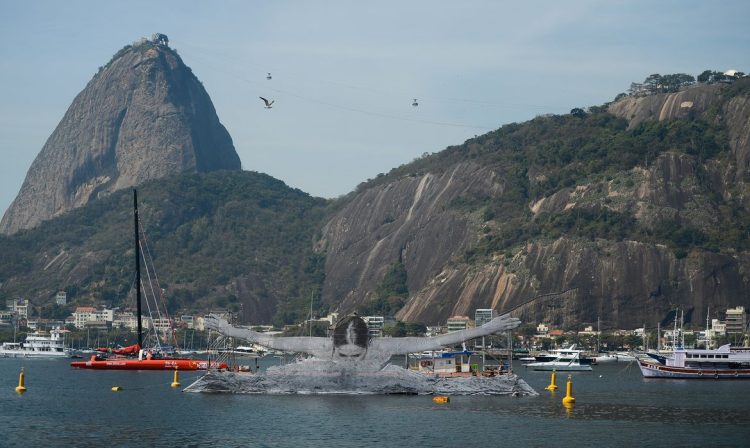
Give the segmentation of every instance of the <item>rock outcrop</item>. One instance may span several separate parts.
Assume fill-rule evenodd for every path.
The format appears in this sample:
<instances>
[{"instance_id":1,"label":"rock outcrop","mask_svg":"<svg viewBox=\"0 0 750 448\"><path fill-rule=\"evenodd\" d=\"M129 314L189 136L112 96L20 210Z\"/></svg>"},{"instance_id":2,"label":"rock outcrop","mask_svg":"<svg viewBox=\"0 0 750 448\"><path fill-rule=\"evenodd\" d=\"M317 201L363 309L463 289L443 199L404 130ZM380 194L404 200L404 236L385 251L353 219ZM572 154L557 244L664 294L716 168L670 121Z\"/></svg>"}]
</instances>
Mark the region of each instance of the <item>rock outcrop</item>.
<instances>
[{"instance_id":1,"label":"rock outcrop","mask_svg":"<svg viewBox=\"0 0 750 448\"><path fill-rule=\"evenodd\" d=\"M203 172L226 169L239 171L241 164L229 134L219 121L212 103L203 86L174 50L168 48L165 35L152 41L143 40L118 52L108 64L100 70L77 96L31 166L19 193L0 221L0 232L6 234L33 227L43 221L85 204L99 196L146 181L182 172Z\"/></svg>"},{"instance_id":2,"label":"rock outcrop","mask_svg":"<svg viewBox=\"0 0 750 448\"><path fill-rule=\"evenodd\" d=\"M633 128L646 121L676 119L706 115L720 100L726 85L713 84L692 86L676 93L668 93L639 97L627 97L610 105L607 109L613 114L629 121L629 127ZM712 111L718 115L712 119L725 120L729 143L735 162L733 169L729 172L726 181L731 183L750 179L750 97L746 95L734 96L725 103L721 109ZM747 85L750 81L746 78L737 82Z\"/></svg>"},{"instance_id":3,"label":"rock outcrop","mask_svg":"<svg viewBox=\"0 0 750 448\"><path fill-rule=\"evenodd\" d=\"M472 315L476 308L512 309L537 296L558 292L566 293L521 307L518 312L527 321L543 321L567 327L595 322L598 316L609 326L628 327L655 325L677 307L688 311L695 322L705 322L706 307L716 310L737 305L750 305L750 257L746 252L693 250L679 254L666 245L650 242L564 236L553 238L534 238L488 257L467 257L489 230L478 209L456 207L456 203L502 203L505 180L499 170L455 156L456 152L442 160L460 160L437 171L413 169L420 173L375 183L354 195L325 226L318 249L327 253L324 300L333 305L340 301L340 311L351 311L372 298L376 286L393 263L400 259L407 270L409 298L396 316L400 320L439 325L452 315ZM630 130L645 122L695 118L721 123L728 136L721 157L705 160L678 150L667 150L646 165L552 191L527 205L531 220L578 210L608 210L631 218L647 232L657 232L665 221L708 232L721 225L722 213L731 207L722 201L747 198L745 181L750 153L750 99L745 93L726 99L725 86L701 85L677 93L638 98L628 97L609 106L610 113L628 120ZM528 178L545 174L529 169ZM466 149L479 143L472 141L460 148Z\"/></svg>"},{"instance_id":4,"label":"rock outcrop","mask_svg":"<svg viewBox=\"0 0 750 448\"><path fill-rule=\"evenodd\" d=\"M401 259L406 266L409 291L418 291L438 273L454 254L461 253L474 241L466 216L449 210L448 205L461 195L497 190L497 181L492 173L475 164L466 163L456 165L451 171L438 175L429 173L421 176L408 176L398 181L369 189L357 195L324 226L318 248L327 252L326 277L323 293L323 300L348 311L370 298L370 293L382 279L391 263Z\"/></svg>"}]
</instances>

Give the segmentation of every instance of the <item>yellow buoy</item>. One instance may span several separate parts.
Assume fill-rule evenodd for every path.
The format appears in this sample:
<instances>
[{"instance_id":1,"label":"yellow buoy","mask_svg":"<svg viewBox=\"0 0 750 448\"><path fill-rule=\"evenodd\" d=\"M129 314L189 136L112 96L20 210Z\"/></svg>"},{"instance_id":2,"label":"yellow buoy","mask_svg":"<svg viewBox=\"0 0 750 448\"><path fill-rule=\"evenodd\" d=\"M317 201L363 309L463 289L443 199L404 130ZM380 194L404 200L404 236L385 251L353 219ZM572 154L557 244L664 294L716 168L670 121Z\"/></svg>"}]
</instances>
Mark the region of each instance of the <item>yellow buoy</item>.
<instances>
[{"instance_id":1,"label":"yellow buoy","mask_svg":"<svg viewBox=\"0 0 750 448\"><path fill-rule=\"evenodd\" d=\"M575 402L575 398L572 395L572 375L569 374L566 386L566 395L563 399L562 401L563 405L569 404L573 404Z\"/></svg>"},{"instance_id":2,"label":"yellow buoy","mask_svg":"<svg viewBox=\"0 0 750 448\"><path fill-rule=\"evenodd\" d=\"M556 384L556 371L553 369L552 371L550 384L544 389L551 391L554 391L558 389L558 387Z\"/></svg>"},{"instance_id":3,"label":"yellow buoy","mask_svg":"<svg viewBox=\"0 0 750 448\"><path fill-rule=\"evenodd\" d=\"M181 384L180 385L179 378L179 373L177 369L174 371L173 382L171 383L171 387L174 388L179 388Z\"/></svg>"},{"instance_id":4,"label":"yellow buoy","mask_svg":"<svg viewBox=\"0 0 750 448\"><path fill-rule=\"evenodd\" d=\"M118 386L114 386L110 389L113 391L122 391L123 389L122 387Z\"/></svg>"},{"instance_id":5,"label":"yellow buoy","mask_svg":"<svg viewBox=\"0 0 750 448\"><path fill-rule=\"evenodd\" d=\"M25 377L24 370L25 369L21 368L18 385L15 389L15 390L18 394L22 394L26 392L27 388L25 386Z\"/></svg>"},{"instance_id":6,"label":"yellow buoy","mask_svg":"<svg viewBox=\"0 0 750 448\"><path fill-rule=\"evenodd\" d=\"M433 402L438 403L448 403L450 400L451 399L447 396L441 395L437 395L439 396L435 396L432 398Z\"/></svg>"}]
</instances>

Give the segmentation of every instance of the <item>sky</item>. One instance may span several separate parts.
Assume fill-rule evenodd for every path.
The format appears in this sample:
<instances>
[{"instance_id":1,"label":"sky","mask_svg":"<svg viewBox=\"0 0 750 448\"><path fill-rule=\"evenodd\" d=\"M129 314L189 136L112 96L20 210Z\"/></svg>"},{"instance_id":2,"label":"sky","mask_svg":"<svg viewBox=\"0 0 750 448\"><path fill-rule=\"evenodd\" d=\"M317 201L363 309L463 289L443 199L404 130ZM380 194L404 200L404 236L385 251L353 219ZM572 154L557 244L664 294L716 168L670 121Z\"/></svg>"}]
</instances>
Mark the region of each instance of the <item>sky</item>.
<instances>
[{"instance_id":1,"label":"sky","mask_svg":"<svg viewBox=\"0 0 750 448\"><path fill-rule=\"evenodd\" d=\"M207 89L220 119L232 137L244 169L266 173L317 197L335 198L351 191L360 183L430 152L437 152L512 122L522 122L547 113L567 113L573 108L604 104L651 74L687 73L696 76L705 69L750 71L750 2L743 0L712 2L686 0L656 1L433 1L381 0L374 2L331 1L132 1L128 2L0 0L0 211L6 210L20 189L27 170L77 94L118 49L154 32L163 33ZM275 101L272 109L265 109L259 95Z\"/></svg>"}]
</instances>

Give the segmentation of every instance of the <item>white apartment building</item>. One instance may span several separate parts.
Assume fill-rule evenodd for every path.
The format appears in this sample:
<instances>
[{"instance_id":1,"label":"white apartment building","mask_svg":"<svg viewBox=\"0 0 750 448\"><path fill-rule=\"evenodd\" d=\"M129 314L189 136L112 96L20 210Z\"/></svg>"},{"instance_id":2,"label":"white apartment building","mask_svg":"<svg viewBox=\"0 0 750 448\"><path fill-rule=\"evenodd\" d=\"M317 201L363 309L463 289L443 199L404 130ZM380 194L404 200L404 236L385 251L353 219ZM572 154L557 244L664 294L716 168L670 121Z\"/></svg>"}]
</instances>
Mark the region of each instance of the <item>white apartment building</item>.
<instances>
[{"instance_id":1,"label":"white apartment building","mask_svg":"<svg viewBox=\"0 0 750 448\"><path fill-rule=\"evenodd\" d=\"M94 307L77 307L73 314L75 327L81 329L85 328L87 326L96 326L100 327L108 323L112 323L114 319L114 310L108 309L98 309Z\"/></svg>"},{"instance_id":2,"label":"white apartment building","mask_svg":"<svg viewBox=\"0 0 750 448\"><path fill-rule=\"evenodd\" d=\"M475 324L477 328L489 322L497 316L497 312L493 309L475 309Z\"/></svg>"},{"instance_id":3,"label":"white apartment building","mask_svg":"<svg viewBox=\"0 0 750 448\"><path fill-rule=\"evenodd\" d=\"M453 316L447 320L446 327L447 325L447 332L451 332L463 330L467 329L470 325L470 321L469 317L465 316Z\"/></svg>"},{"instance_id":4,"label":"white apartment building","mask_svg":"<svg viewBox=\"0 0 750 448\"><path fill-rule=\"evenodd\" d=\"M368 327L368 333L370 337L382 337L383 335L384 324L385 320L383 316L363 316L362 318L366 323Z\"/></svg>"}]
</instances>

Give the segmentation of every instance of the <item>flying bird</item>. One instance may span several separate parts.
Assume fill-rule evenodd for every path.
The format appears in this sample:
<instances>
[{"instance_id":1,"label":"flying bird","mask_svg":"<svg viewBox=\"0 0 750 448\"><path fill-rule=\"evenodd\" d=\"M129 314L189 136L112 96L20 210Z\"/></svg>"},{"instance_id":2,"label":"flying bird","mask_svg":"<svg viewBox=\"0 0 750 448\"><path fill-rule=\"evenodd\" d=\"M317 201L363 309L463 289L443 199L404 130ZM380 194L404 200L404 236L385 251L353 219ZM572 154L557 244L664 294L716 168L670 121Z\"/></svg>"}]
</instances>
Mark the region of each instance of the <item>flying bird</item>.
<instances>
[{"instance_id":1,"label":"flying bird","mask_svg":"<svg viewBox=\"0 0 750 448\"><path fill-rule=\"evenodd\" d=\"M265 98L261 97L258 97L265 102L265 108L269 109L272 108L272 104L274 103L274 100L270 101Z\"/></svg>"}]
</instances>

